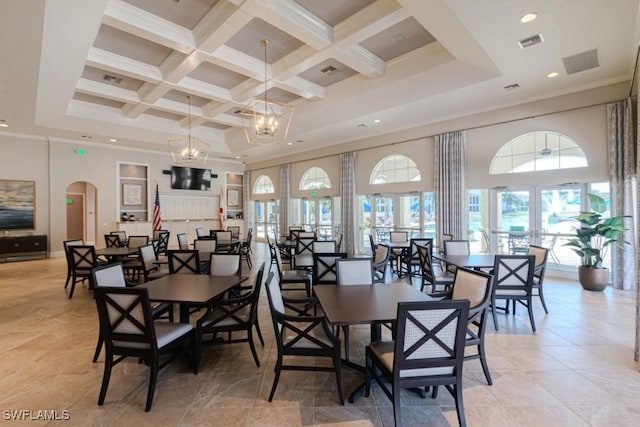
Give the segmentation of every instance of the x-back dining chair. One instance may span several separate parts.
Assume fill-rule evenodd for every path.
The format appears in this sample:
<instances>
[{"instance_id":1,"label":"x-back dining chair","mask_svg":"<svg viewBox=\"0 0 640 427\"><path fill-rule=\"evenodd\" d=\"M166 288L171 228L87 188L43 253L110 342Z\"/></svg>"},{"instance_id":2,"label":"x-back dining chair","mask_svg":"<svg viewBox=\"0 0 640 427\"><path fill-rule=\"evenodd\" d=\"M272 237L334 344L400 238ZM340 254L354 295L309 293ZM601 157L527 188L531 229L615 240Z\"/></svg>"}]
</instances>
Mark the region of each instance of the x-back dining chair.
<instances>
[{"instance_id":1,"label":"x-back dining chair","mask_svg":"<svg viewBox=\"0 0 640 427\"><path fill-rule=\"evenodd\" d=\"M531 255L496 255L493 272L494 276L494 284L491 301L491 305L493 313L493 318L495 330L498 330L496 311L499 307L495 304L497 300L505 300L507 306L503 308L507 313L509 309L509 302L513 302L513 315L516 315L516 303L519 303L527 307L531 325L533 332L536 331L533 309L532 310L533 284L533 278L535 263L535 256Z\"/></svg>"},{"instance_id":2,"label":"x-back dining chair","mask_svg":"<svg viewBox=\"0 0 640 427\"><path fill-rule=\"evenodd\" d=\"M144 360L150 366L150 375L145 408L147 412L151 409L157 381L158 372L171 361L185 352L191 353L194 373L197 373L197 368L193 359L195 352L194 328L191 324L154 321L147 288L97 287L94 292L100 321L100 333L104 340L105 348L105 360L103 378L97 405L104 404L113 367L126 358L131 357ZM168 354L172 357L161 362L160 357Z\"/></svg>"},{"instance_id":3,"label":"x-back dining chair","mask_svg":"<svg viewBox=\"0 0 640 427\"><path fill-rule=\"evenodd\" d=\"M395 341L387 341L372 343L366 347L366 381L365 396L369 397L371 380L375 380L393 404L395 426L402 427L400 388L433 387L433 398L437 392L437 386L444 385L454 398L460 427L466 427L463 401L462 384L462 375L466 328L469 308L469 302L465 300L442 301L400 302L397 309L397 329Z\"/></svg>"}]
</instances>

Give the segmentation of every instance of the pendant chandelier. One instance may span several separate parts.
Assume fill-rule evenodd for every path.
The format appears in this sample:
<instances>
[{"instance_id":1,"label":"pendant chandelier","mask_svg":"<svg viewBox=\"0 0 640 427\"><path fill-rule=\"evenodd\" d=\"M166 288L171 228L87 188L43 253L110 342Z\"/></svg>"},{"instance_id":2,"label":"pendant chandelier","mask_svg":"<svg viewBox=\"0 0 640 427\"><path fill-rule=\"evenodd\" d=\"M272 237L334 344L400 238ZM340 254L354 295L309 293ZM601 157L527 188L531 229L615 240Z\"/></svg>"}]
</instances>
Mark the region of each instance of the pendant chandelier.
<instances>
[{"instance_id":1,"label":"pendant chandelier","mask_svg":"<svg viewBox=\"0 0 640 427\"><path fill-rule=\"evenodd\" d=\"M260 99L254 99L243 109L242 114L251 117L250 124L244 128L245 135L248 143L258 145L266 145L275 143L286 139L294 108L291 106L268 99L267 86L268 75L267 64L267 52L268 40L261 40L264 47L264 97Z\"/></svg>"},{"instance_id":2,"label":"pendant chandelier","mask_svg":"<svg viewBox=\"0 0 640 427\"><path fill-rule=\"evenodd\" d=\"M169 140L168 143L172 157L175 163L200 163L205 164L208 156L209 145L191 135L191 96L187 96L188 102L188 135L186 140Z\"/></svg>"}]
</instances>

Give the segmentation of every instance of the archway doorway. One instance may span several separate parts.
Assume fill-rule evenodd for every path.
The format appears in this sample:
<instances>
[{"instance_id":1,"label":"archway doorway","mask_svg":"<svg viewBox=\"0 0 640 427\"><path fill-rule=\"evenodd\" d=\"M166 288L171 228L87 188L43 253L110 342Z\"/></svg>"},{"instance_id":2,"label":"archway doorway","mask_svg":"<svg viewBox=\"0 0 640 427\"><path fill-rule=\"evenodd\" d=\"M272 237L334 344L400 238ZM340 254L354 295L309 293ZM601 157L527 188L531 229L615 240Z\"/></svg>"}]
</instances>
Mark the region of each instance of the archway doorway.
<instances>
[{"instance_id":1,"label":"archway doorway","mask_svg":"<svg viewBox=\"0 0 640 427\"><path fill-rule=\"evenodd\" d=\"M84 181L80 182L75 182L69 185L66 190L66 204L67 208L66 217L66 239L81 239L87 244L96 244L96 213L97 190L93 184Z\"/></svg>"}]
</instances>

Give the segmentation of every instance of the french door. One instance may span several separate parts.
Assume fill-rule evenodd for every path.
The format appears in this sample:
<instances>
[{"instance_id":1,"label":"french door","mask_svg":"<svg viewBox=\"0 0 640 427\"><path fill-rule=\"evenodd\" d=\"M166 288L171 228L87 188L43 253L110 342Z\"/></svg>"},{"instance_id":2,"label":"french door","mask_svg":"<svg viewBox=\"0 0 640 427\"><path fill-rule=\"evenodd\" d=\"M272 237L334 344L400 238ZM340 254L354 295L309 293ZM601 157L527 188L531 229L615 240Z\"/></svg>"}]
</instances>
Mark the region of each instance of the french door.
<instances>
[{"instance_id":1,"label":"french door","mask_svg":"<svg viewBox=\"0 0 640 427\"><path fill-rule=\"evenodd\" d=\"M279 224L279 205L278 201L268 201L266 202L256 201L254 210L255 214L255 226L254 235L257 240L265 241L268 233L272 236L279 236L278 228Z\"/></svg>"}]
</instances>

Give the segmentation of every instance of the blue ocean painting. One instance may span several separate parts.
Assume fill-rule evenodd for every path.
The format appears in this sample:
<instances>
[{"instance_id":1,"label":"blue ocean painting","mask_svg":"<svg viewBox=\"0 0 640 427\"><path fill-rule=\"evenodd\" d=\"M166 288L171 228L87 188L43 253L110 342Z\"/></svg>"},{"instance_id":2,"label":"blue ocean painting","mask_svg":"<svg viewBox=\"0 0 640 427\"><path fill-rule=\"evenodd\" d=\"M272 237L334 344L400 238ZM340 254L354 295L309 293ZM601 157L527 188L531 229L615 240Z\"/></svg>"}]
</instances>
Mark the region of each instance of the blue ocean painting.
<instances>
[{"instance_id":1,"label":"blue ocean painting","mask_svg":"<svg viewBox=\"0 0 640 427\"><path fill-rule=\"evenodd\" d=\"M34 229L35 190L35 185L34 181L5 180L0 180L0 230L13 229Z\"/></svg>"}]
</instances>

